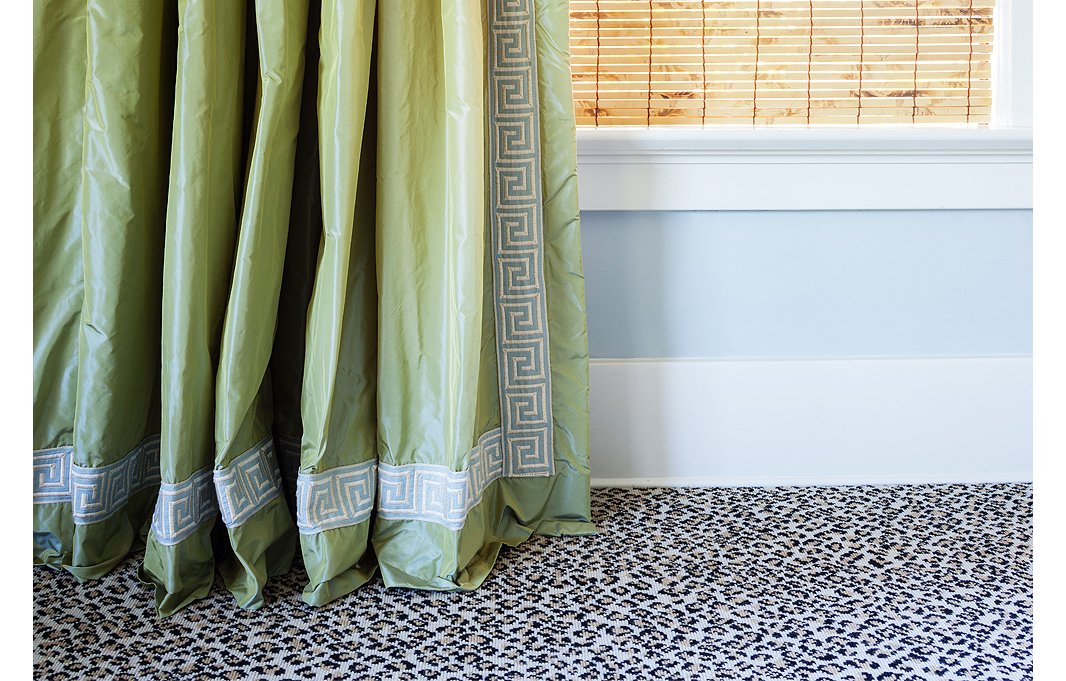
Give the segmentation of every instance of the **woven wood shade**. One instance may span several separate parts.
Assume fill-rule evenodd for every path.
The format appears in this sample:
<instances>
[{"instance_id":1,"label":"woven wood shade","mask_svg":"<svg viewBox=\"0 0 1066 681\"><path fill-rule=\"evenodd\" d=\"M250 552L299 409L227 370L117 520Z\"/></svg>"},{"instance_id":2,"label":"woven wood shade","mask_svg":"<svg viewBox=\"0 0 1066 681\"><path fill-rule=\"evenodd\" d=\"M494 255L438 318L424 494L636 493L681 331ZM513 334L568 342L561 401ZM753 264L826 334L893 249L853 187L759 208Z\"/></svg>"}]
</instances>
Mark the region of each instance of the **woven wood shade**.
<instances>
[{"instance_id":1,"label":"woven wood shade","mask_svg":"<svg viewBox=\"0 0 1066 681\"><path fill-rule=\"evenodd\" d=\"M841 124L988 124L991 107L992 0L744 0L721 2L693 0L570 0L570 39L575 103L578 125Z\"/></svg>"}]
</instances>

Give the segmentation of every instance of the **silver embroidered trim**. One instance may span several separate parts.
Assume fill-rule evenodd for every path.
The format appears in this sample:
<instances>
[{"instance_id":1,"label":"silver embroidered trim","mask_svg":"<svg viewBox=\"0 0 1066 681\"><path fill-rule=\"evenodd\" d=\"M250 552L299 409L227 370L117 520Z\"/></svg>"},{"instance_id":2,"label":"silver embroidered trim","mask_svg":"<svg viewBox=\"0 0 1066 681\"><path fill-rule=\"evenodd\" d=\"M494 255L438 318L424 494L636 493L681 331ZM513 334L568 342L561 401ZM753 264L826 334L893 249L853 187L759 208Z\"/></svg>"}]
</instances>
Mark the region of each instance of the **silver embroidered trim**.
<instances>
[{"instance_id":1,"label":"silver embroidered trim","mask_svg":"<svg viewBox=\"0 0 1066 681\"><path fill-rule=\"evenodd\" d=\"M78 508L74 518L78 524L96 522L112 515L123 505L130 495L158 483L158 471L159 435L148 437L116 463L98 467L83 467L74 463L73 446L33 450L33 504L75 503L75 482L78 486Z\"/></svg>"},{"instance_id":2,"label":"silver embroidered trim","mask_svg":"<svg viewBox=\"0 0 1066 681\"><path fill-rule=\"evenodd\" d=\"M177 483L161 483L152 520L152 530L157 542L163 545L175 545L194 533L197 529L215 518L218 513L211 467L206 467L197 471L184 481Z\"/></svg>"},{"instance_id":3,"label":"silver embroidered trim","mask_svg":"<svg viewBox=\"0 0 1066 681\"><path fill-rule=\"evenodd\" d=\"M76 525L85 525L105 520L119 511L134 493L157 486L159 479L159 435L148 437L115 463L97 467L80 466L74 462L73 447L67 446L33 451L33 504L72 503L72 517Z\"/></svg>"},{"instance_id":4,"label":"silver embroidered trim","mask_svg":"<svg viewBox=\"0 0 1066 681\"><path fill-rule=\"evenodd\" d=\"M488 62L490 138L490 228L492 237L496 330L503 445L507 451L507 477L550 476L554 471L552 418L547 311L543 261L544 250L540 168L539 112L533 0L490 0L488 4Z\"/></svg>"},{"instance_id":5,"label":"silver embroidered trim","mask_svg":"<svg viewBox=\"0 0 1066 681\"><path fill-rule=\"evenodd\" d=\"M69 503L71 498L70 472L73 459L73 446L33 450L33 504Z\"/></svg>"},{"instance_id":6,"label":"silver embroidered trim","mask_svg":"<svg viewBox=\"0 0 1066 681\"><path fill-rule=\"evenodd\" d=\"M376 459L364 462L335 468L315 474L299 473L297 485L297 525L301 534L313 534L332 529L358 524L369 519L374 507L377 466Z\"/></svg>"},{"instance_id":7,"label":"silver embroidered trim","mask_svg":"<svg viewBox=\"0 0 1066 681\"><path fill-rule=\"evenodd\" d=\"M505 476L505 458L503 454L501 429L497 428L483 435L471 452L469 467L462 471L454 471L444 466L429 464L379 465L378 480L378 515L385 520L420 520L437 523L456 530L462 528L469 512L481 500L485 490L491 482Z\"/></svg>"},{"instance_id":8,"label":"silver embroidered trim","mask_svg":"<svg viewBox=\"0 0 1066 681\"><path fill-rule=\"evenodd\" d=\"M213 477L217 495L219 511L226 526L232 528L239 526L281 493L281 477L271 436L267 436L246 452L233 459L227 466L214 469Z\"/></svg>"}]
</instances>

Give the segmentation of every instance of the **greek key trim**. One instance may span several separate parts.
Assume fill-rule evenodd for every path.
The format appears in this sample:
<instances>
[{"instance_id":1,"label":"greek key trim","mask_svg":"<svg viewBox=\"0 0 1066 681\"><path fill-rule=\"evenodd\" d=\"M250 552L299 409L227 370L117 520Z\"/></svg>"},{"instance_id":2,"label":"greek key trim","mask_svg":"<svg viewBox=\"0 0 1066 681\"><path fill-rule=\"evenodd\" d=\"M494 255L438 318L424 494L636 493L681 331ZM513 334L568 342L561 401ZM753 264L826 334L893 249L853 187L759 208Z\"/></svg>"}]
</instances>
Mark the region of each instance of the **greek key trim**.
<instances>
[{"instance_id":1,"label":"greek key trim","mask_svg":"<svg viewBox=\"0 0 1066 681\"><path fill-rule=\"evenodd\" d=\"M456 472L444 466L430 464L380 465L378 476L378 517L390 520L421 520L440 524L454 530L462 528L470 510L481 501L485 490L491 482L505 476L505 462L501 429L497 428L483 435L471 452L469 468Z\"/></svg>"},{"instance_id":2,"label":"greek key trim","mask_svg":"<svg viewBox=\"0 0 1066 681\"><path fill-rule=\"evenodd\" d=\"M37 450L33 452L33 504L69 503L71 499L71 487L70 472L73 459L73 447L68 446L56 448Z\"/></svg>"},{"instance_id":3,"label":"greek key trim","mask_svg":"<svg viewBox=\"0 0 1066 681\"><path fill-rule=\"evenodd\" d=\"M107 519L124 507L130 497L138 492L159 486L159 434L145 439L117 462L99 467L80 466L74 462L73 447L69 446L33 451L33 471L34 475L33 504L71 503L73 517L75 525L87 525Z\"/></svg>"},{"instance_id":4,"label":"greek key trim","mask_svg":"<svg viewBox=\"0 0 1066 681\"><path fill-rule=\"evenodd\" d=\"M539 113L534 4L533 0L488 0L488 19L489 191L489 221L492 240L497 350L503 446L506 451L507 477L548 476L554 474L552 418L547 311L543 259L544 252L541 183Z\"/></svg>"},{"instance_id":5,"label":"greek key trim","mask_svg":"<svg viewBox=\"0 0 1066 681\"><path fill-rule=\"evenodd\" d=\"M281 476L277 461L272 437L268 435L249 450L233 459L229 465L215 469L213 475L219 511L226 526L232 528L240 526L281 493Z\"/></svg>"},{"instance_id":6,"label":"greek key trim","mask_svg":"<svg viewBox=\"0 0 1066 681\"><path fill-rule=\"evenodd\" d=\"M211 466L197 471L184 481L177 483L161 483L152 521L152 530L157 542L163 545L176 545L192 534L200 527L214 519L218 513Z\"/></svg>"},{"instance_id":7,"label":"greek key trim","mask_svg":"<svg viewBox=\"0 0 1066 681\"><path fill-rule=\"evenodd\" d=\"M313 534L332 529L358 524L369 519L374 508L377 474L377 460L369 461L335 468L315 474L300 473L297 482L297 525L301 534Z\"/></svg>"}]
</instances>

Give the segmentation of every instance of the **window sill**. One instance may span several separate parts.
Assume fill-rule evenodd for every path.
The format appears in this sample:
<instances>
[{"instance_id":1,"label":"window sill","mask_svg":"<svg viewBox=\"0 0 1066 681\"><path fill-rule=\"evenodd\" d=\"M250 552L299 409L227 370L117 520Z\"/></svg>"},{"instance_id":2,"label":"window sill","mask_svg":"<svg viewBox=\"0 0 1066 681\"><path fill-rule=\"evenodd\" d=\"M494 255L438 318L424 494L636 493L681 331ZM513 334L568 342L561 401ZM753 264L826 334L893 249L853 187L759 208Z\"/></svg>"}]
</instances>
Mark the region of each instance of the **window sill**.
<instances>
[{"instance_id":1,"label":"window sill","mask_svg":"<svg viewBox=\"0 0 1066 681\"><path fill-rule=\"evenodd\" d=\"M711 129L579 128L577 134L580 203L583 210L787 210L1026 209L1032 207L1032 129L886 128L717 128Z\"/></svg>"}]
</instances>

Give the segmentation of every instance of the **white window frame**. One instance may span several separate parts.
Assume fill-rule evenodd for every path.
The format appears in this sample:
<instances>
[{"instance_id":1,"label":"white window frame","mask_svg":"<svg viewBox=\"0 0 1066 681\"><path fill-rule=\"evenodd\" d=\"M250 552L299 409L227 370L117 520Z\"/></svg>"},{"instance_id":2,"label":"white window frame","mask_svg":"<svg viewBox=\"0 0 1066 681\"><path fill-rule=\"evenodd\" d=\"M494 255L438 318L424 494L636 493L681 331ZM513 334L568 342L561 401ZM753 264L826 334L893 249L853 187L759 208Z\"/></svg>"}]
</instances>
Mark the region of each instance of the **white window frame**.
<instances>
[{"instance_id":1,"label":"white window frame","mask_svg":"<svg viewBox=\"0 0 1066 681\"><path fill-rule=\"evenodd\" d=\"M582 210L779 210L1032 209L1032 0L997 0L994 21L992 122L988 128L953 126L791 126L687 128L578 127L577 135L580 204Z\"/></svg>"}]
</instances>

